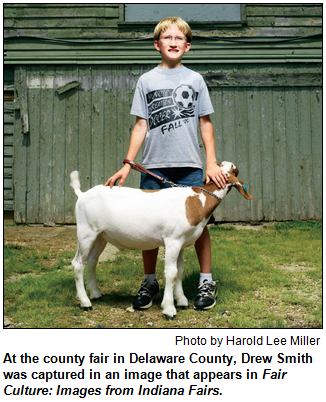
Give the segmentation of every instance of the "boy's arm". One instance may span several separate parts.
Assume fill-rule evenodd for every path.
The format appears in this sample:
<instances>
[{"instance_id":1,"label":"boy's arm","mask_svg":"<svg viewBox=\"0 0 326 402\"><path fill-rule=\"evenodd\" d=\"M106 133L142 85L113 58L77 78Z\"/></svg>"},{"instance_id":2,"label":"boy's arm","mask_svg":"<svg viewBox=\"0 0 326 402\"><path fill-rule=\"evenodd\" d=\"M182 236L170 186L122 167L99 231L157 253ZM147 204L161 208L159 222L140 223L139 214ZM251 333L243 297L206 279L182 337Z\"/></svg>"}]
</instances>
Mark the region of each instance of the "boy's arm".
<instances>
[{"instance_id":1,"label":"boy's arm","mask_svg":"<svg viewBox=\"0 0 326 402\"><path fill-rule=\"evenodd\" d=\"M126 158L127 159L134 161L144 141L146 135L147 129L147 120L139 117L137 117L135 125L131 134L129 149ZM131 169L131 167L129 164L125 164L121 169L108 179L104 185L112 188L119 179L119 187L121 187L128 176Z\"/></svg>"},{"instance_id":2,"label":"boy's arm","mask_svg":"<svg viewBox=\"0 0 326 402\"><path fill-rule=\"evenodd\" d=\"M210 119L209 115L199 117L199 122L201 134L206 153L206 184L211 180L220 188L225 188L226 183L228 179L224 172L217 164L215 152L215 143L213 126Z\"/></svg>"}]
</instances>

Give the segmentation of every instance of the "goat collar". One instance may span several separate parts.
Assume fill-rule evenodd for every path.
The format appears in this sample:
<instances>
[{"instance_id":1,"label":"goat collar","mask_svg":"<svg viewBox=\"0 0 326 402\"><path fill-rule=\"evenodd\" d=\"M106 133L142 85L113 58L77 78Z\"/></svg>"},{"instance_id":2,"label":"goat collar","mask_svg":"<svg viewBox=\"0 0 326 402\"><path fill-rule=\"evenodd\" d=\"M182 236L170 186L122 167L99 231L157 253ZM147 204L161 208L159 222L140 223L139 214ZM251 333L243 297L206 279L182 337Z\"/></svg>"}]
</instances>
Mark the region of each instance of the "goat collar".
<instances>
[{"instance_id":1,"label":"goat collar","mask_svg":"<svg viewBox=\"0 0 326 402\"><path fill-rule=\"evenodd\" d=\"M213 197L219 201L217 202L221 202L222 200L222 199L213 193L206 189L202 187L194 187L197 188L205 192Z\"/></svg>"},{"instance_id":2,"label":"goat collar","mask_svg":"<svg viewBox=\"0 0 326 402\"><path fill-rule=\"evenodd\" d=\"M197 188L210 195L216 199L221 203L222 199L218 197L218 196L206 189L202 187L198 186L187 186L179 184L175 184L174 182L170 181L167 180L162 177L155 174L138 164L133 161L124 158L123 163L127 163L130 164L131 168L135 170L143 173L148 174L163 182L163 183L167 183L171 185L171 187L192 187Z\"/></svg>"},{"instance_id":3,"label":"goat collar","mask_svg":"<svg viewBox=\"0 0 326 402\"><path fill-rule=\"evenodd\" d=\"M216 199L220 202L223 200L212 192L200 186L189 186L178 184L176 184L170 181L165 181L173 187L193 188L196 188L208 194Z\"/></svg>"}]
</instances>

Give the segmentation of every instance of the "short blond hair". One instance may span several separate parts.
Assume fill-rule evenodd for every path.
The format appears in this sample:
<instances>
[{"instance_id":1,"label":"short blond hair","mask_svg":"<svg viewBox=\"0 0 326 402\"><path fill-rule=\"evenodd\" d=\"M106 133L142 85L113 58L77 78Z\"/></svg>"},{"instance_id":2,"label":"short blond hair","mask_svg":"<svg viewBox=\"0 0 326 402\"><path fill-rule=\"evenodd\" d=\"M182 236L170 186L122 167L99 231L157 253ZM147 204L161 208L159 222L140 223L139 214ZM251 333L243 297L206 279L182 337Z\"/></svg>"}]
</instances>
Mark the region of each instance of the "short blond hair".
<instances>
[{"instance_id":1,"label":"short blond hair","mask_svg":"<svg viewBox=\"0 0 326 402\"><path fill-rule=\"evenodd\" d=\"M182 19L179 17L172 17L172 16L164 19L159 22L156 26L154 30L154 40L158 40L160 38L160 34L165 31L172 25L176 25L183 33L186 37L187 38L187 42L190 43L192 39L192 34L191 29L187 22Z\"/></svg>"}]
</instances>

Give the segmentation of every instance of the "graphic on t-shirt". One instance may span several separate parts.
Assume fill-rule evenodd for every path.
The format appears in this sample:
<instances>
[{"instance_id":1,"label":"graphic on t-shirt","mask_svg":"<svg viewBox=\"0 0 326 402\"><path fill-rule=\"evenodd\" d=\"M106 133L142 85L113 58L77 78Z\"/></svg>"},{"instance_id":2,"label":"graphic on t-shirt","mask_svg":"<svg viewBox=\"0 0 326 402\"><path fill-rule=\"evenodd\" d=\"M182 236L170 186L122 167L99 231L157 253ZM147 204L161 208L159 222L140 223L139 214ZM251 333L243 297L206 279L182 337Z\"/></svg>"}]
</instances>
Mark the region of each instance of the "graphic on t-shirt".
<instances>
[{"instance_id":1,"label":"graphic on t-shirt","mask_svg":"<svg viewBox=\"0 0 326 402\"><path fill-rule=\"evenodd\" d=\"M146 95L148 108L149 124L150 130L168 123L182 119L187 119L195 116L195 102L198 97L198 92L196 92L192 86L183 84L174 89L165 89L152 91Z\"/></svg>"}]
</instances>

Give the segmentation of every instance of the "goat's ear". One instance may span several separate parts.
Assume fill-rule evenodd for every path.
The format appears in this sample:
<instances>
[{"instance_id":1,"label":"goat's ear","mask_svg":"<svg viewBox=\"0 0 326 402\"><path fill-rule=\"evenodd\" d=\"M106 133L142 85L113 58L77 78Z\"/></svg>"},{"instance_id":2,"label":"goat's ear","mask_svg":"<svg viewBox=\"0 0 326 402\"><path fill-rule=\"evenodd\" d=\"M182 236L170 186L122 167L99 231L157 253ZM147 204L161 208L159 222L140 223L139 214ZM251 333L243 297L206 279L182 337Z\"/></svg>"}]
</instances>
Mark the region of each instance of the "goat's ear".
<instances>
[{"instance_id":1,"label":"goat's ear","mask_svg":"<svg viewBox=\"0 0 326 402\"><path fill-rule=\"evenodd\" d=\"M233 170L233 174L237 177L239 172L238 168L234 166Z\"/></svg>"},{"instance_id":2,"label":"goat's ear","mask_svg":"<svg viewBox=\"0 0 326 402\"><path fill-rule=\"evenodd\" d=\"M246 187L245 185L240 183L241 182L238 182L233 185L239 192L241 194L248 200L250 200L254 197L247 192Z\"/></svg>"}]
</instances>

